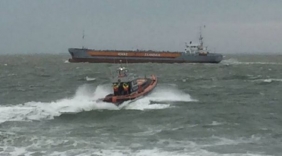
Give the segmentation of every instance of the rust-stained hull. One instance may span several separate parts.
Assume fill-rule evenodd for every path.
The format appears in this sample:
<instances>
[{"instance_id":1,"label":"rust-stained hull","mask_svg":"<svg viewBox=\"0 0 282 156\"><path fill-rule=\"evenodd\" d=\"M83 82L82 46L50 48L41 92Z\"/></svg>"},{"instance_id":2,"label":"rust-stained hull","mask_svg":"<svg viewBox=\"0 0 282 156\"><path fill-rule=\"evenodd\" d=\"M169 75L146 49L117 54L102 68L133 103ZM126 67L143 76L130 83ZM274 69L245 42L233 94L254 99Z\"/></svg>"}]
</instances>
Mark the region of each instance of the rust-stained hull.
<instances>
[{"instance_id":1,"label":"rust-stained hull","mask_svg":"<svg viewBox=\"0 0 282 156\"><path fill-rule=\"evenodd\" d=\"M179 52L157 52L147 51L149 52L141 51L106 51L102 51L88 50L87 53L90 56L95 57L102 57L100 56L107 57L132 57L149 58L175 58L181 56L181 53Z\"/></svg>"},{"instance_id":2,"label":"rust-stained hull","mask_svg":"<svg viewBox=\"0 0 282 156\"><path fill-rule=\"evenodd\" d=\"M80 58L82 59L69 59L68 61L72 63L79 63L83 62L94 63L119 63L121 60L121 62L132 63L220 63L217 61L208 61L208 62L204 60L202 61L199 60L195 61L176 60L155 60L137 59L126 59L122 58L118 59L106 58L97 59L93 58L89 59L85 58Z\"/></svg>"},{"instance_id":3,"label":"rust-stained hull","mask_svg":"<svg viewBox=\"0 0 282 156\"><path fill-rule=\"evenodd\" d=\"M150 63L148 62L155 63L217 63L221 62L221 61L223 57L221 54L212 53L202 54L192 54L181 52L169 52L147 51L137 51L107 50L109 51L103 50L80 49L76 48L70 48L69 51L72 57L69 61L70 62L74 62L78 63L78 62L101 63L116 63L120 62L121 59L122 62L133 63Z\"/></svg>"}]
</instances>

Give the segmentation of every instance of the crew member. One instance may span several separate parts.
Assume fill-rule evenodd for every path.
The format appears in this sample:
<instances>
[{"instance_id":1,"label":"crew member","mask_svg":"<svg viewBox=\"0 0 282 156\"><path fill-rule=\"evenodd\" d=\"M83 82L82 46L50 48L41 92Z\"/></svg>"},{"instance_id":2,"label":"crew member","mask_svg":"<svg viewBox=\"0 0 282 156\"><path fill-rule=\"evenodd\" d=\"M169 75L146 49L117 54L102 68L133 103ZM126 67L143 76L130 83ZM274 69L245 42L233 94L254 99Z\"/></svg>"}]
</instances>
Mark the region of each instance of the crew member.
<instances>
[{"instance_id":1,"label":"crew member","mask_svg":"<svg viewBox=\"0 0 282 156\"><path fill-rule=\"evenodd\" d=\"M113 85L114 95L118 95L119 93L119 85L121 84L117 83L114 83Z\"/></svg>"},{"instance_id":2,"label":"crew member","mask_svg":"<svg viewBox=\"0 0 282 156\"><path fill-rule=\"evenodd\" d=\"M127 94L129 94L129 87L127 83L123 83L123 88L125 96Z\"/></svg>"}]
</instances>

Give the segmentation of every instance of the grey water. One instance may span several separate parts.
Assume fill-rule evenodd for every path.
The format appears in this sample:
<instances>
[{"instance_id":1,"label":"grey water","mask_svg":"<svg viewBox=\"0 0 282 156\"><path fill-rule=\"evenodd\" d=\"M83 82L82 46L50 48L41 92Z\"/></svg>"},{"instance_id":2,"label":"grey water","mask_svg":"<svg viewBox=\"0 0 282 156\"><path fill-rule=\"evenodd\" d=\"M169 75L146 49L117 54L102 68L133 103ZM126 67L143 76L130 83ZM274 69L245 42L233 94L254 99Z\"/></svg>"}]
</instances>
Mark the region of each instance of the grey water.
<instances>
[{"instance_id":1,"label":"grey water","mask_svg":"<svg viewBox=\"0 0 282 156\"><path fill-rule=\"evenodd\" d=\"M67 63L68 55L54 55L37 54L33 55L1 55L0 62L0 155L28 155L33 156L46 155L57 156L87 155L104 156L114 155L145 156L154 155L169 156L173 155L182 156L260 156L270 155L277 156L282 155L282 72L282 55L227 55L220 64L162 64L150 63L125 65L131 72L141 75L157 74L159 82L154 91L149 95L120 108L108 103L97 102L97 99L101 98L111 92L109 77L110 72L120 65L113 64Z\"/></svg>"}]
</instances>

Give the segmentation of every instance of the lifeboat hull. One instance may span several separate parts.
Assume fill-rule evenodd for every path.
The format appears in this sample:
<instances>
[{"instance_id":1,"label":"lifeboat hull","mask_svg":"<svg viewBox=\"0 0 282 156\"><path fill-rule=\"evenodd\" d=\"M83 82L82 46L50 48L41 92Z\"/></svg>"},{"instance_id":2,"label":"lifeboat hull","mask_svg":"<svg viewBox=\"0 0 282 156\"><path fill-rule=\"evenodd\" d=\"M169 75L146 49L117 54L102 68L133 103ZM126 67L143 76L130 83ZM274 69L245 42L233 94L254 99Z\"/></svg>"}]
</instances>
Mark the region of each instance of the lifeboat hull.
<instances>
[{"instance_id":1,"label":"lifeboat hull","mask_svg":"<svg viewBox=\"0 0 282 156\"><path fill-rule=\"evenodd\" d=\"M139 85L138 91L137 91L133 93L128 95L124 95L116 96L112 94L107 95L106 97L102 99L103 102L107 102L115 104L117 106L118 106L123 103L123 102L140 98L148 94L156 87L157 83L157 79L155 75L153 75L149 78L139 78L137 81Z\"/></svg>"}]
</instances>

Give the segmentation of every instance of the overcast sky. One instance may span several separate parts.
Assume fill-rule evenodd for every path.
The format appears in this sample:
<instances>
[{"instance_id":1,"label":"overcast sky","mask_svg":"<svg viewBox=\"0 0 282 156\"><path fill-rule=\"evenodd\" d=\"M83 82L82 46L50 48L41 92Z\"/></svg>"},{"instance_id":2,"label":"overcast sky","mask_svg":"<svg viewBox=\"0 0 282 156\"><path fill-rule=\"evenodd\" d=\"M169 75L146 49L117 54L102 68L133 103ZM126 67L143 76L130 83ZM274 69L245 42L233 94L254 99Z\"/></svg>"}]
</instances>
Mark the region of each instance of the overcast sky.
<instances>
[{"instance_id":1,"label":"overcast sky","mask_svg":"<svg viewBox=\"0 0 282 156\"><path fill-rule=\"evenodd\" d=\"M282 53L282 0L0 0L0 53L68 53L67 49L71 47L84 47L95 49L132 49L183 51L186 42L192 41L198 43L199 31L199 27L205 25L206 27L202 32L204 36L204 43L212 52L214 51L221 53ZM84 42L82 39L83 29L85 32Z\"/></svg>"}]
</instances>

